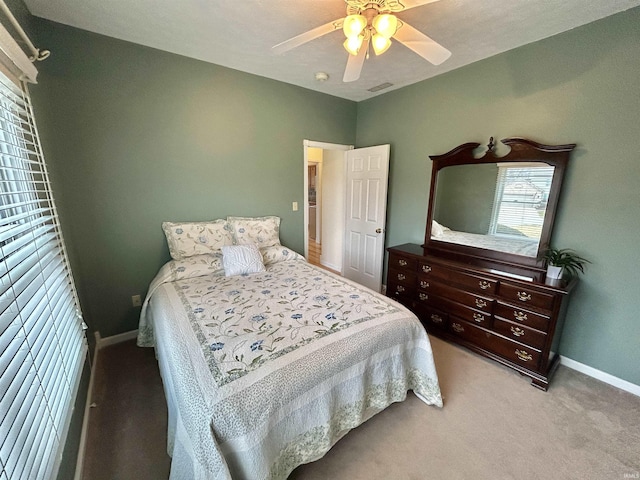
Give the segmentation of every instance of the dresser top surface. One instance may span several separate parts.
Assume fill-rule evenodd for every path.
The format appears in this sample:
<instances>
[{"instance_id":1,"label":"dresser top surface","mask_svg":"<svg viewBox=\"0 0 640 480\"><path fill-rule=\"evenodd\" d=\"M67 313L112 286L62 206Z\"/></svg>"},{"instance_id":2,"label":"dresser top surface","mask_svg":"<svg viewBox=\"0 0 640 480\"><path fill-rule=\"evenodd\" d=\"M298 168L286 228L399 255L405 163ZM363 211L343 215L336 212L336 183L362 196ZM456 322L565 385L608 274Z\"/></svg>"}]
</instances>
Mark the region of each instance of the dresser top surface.
<instances>
[{"instance_id":1,"label":"dresser top surface","mask_svg":"<svg viewBox=\"0 0 640 480\"><path fill-rule=\"evenodd\" d=\"M481 267L474 265L441 258L430 255L428 249L424 248L420 245L411 243L404 244L387 248L387 252L407 255L421 259L427 259L448 267L454 268L472 274L482 274L503 282L515 283L524 286L528 286L563 294L567 294L574 288L577 283L577 278L572 278L571 280L561 282L548 280L544 282L539 282L529 278L496 269Z\"/></svg>"}]
</instances>

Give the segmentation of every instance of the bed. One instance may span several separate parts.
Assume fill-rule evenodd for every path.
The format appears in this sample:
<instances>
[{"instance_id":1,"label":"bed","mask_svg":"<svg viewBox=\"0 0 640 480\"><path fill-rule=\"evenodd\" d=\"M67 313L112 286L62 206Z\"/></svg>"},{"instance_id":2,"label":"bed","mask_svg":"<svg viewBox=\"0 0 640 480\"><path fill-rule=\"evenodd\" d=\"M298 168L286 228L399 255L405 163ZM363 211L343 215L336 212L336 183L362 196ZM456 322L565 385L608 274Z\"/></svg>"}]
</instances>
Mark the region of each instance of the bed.
<instances>
[{"instance_id":1,"label":"bed","mask_svg":"<svg viewBox=\"0 0 640 480\"><path fill-rule=\"evenodd\" d=\"M525 237L520 238L486 234L486 235L458 231L450 229L439 224L434 220L432 223L432 239L434 240L485 249L532 257L537 257L539 243L538 239Z\"/></svg>"},{"instance_id":2,"label":"bed","mask_svg":"<svg viewBox=\"0 0 640 480\"><path fill-rule=\"evenodd\" d=\"M300 255L279 244L253 246L262 259L254 272L228 275L228 246L171 260L162 267L152 282L141 312L138 345L155 348L168 406L168 451L172 459L170 479L284 479L299 465L321 458L342 436L394 402L403 401L410 389L428 405L443 406L429 339L417 318L400 304L348 280L307 263ZM248 240L233 236L232 243Z\"/></svg>"},{"instance_id":3,"label":"bed","mask_svg":"<svg viewBox=\"0 0 640 480\"><path fill-rule=\"evenodd\" d=\"M489 250L495 250L508 253L532 257L536 257L538 250L538 240L525 238L521 239L517 238L502 237L494 235L486 235L450 230L446 230L439 236L432 236L435 240L463 245L472 246Z\"/></svg>"}]
</instances>

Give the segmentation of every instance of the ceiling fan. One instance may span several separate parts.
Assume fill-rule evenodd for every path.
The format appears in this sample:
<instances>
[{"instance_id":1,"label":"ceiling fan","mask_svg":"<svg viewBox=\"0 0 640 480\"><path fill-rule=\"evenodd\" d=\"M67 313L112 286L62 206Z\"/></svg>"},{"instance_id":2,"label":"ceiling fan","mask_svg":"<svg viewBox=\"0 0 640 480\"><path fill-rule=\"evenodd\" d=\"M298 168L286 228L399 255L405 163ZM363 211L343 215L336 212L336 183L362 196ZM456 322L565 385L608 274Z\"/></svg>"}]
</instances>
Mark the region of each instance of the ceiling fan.
<instances>
[{"instance_id":1,"label":"ceiling fan","mask_svg":"<svg viewBox=\"0 0 640 480\"><path fill-rule=\"evenodd\" d=\"M345 0L347 16L315 28L271 47L274 54L281 54L315 39L340 29L344 31L346 38L344 45L349 55L343 79L344 82L351 82L358 79L371 45L376 55L381 55L391 46L391 38L404 45L434 65L439 65L451 56L451 52L427 36L396 17L396 13L430 3L439 0Z\"/></svg>"}]
</instances>

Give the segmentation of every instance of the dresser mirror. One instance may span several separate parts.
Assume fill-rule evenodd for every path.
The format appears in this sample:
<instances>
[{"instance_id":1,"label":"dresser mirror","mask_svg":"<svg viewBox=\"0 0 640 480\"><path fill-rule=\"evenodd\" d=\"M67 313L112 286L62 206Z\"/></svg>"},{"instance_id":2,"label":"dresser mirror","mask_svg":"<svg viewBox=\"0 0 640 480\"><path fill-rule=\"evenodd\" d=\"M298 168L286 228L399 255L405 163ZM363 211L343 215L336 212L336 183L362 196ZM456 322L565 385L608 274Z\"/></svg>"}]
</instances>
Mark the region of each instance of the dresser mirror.
<instances>
[{"instance_id":1,"label":"dresser mirror","mask_svg":"<svg viewBox=\"0 0 640 480\"><path fill-rule=\"evenodd\" d=\"M497 157L492 137L487 149L478 156L480 143L466 143L443 155L430 156L433 162L428 218L424 246L437 253L461 260L497 262L501 268L522 273L524 266L542 270L541 252L549 243L563 178L569 156L575 145L545 145L521 138L512 138L501 141L511 149L505 156Z\"/></svg>"}]
</instances>

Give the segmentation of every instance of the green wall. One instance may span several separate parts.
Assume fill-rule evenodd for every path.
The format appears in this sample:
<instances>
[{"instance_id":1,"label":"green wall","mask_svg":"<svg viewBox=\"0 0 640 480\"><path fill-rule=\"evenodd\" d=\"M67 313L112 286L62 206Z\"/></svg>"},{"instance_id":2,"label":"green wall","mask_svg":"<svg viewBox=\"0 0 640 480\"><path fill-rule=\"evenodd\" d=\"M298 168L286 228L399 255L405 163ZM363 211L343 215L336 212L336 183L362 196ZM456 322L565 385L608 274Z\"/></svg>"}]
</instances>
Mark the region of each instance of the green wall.
<instances>
[{"instance_id":1,"label":"green wall","mask_svg":"<svg viewBox=\"0 0 640 480\"><path fill-rule=\"evenodd\" d=\"M38 45L52 51L50 59L39 64L39 84L31 88L39 127L86 322L104 337L137 329L140 309L131 307L131 295L145 293L151 279L169 256L161 226L162 221L201 221L233 215L256 216L271 214L281 216L281 240L292 248L303 253L303 211L292 212L292 201L303 203L303 139L349 144L355 143L356 106L354 102L102 36L36 18Z\"/></svg>"},{"instance_id":2,"label":"green wall","mask_svg":"<svg viewBox=\"0 0 640 480\"><path fill-rule=\"evenodd\" d=\"M390 143L392 147L387 230L387 245L409 242L421 243L424 237L431 167L428 155L445 153L460 144L473 141L487 145L490 135L498 139L521 135L548 144L577 143L566 177L552 242L555 246L573 248L592 261L571 300L560 351L565 356L638 385L640 381L640 321L637 304L640 285L638 240L640 236L640 161L638 138L640 123L640 7L542 41L522 47L431 79L358 104L357 146ZM508 150L502 144L497 153L503 154Z\"/></svg>"},{"instance_id":3,"label":"green wall","mask_svg":"<svg viewBox=\"0 0 640 480\"><path fill-rule=\"evenodd\" d=\"M496 182L499 169L495 163L488 163L470 166L466 165L451 166L441 169L438 175L438 184L436 193L433 218L443 226L455 230L478 234L488 234L490 228L496 191Z\"/></svg>"}]
</instances>

